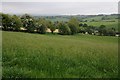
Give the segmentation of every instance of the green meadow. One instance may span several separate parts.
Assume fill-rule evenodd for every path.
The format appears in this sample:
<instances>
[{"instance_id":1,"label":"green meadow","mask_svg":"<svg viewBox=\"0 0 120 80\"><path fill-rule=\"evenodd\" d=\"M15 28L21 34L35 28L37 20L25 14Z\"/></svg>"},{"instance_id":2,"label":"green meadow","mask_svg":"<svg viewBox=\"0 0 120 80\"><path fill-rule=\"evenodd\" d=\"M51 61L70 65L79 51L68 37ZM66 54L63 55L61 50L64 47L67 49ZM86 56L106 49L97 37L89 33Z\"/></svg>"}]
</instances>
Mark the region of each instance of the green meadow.
<instances>
[{"instance_id":1,"label":"green meadow","mask_svg":"<svg viewBox=\"0 0 120 80\"><path fill-rule=\"evenodd\" d=\"M46 34L44 35L40 34L36 34L17 32L11 32L3 31L2 34L2 53L3 77L9 77L14 78L14 77L18 78L22 77L23 78L69 78L116 78L118 74L118 39L117 37L105 36L99 36L85 35L79 34L72 36L73 35L66 36L68 35L60 35L54 34L56 35Z\"/></svg>"},{"instance_id":2,"label":"green meadow","mask_svg":"<svg viewBox=\"0 0 120 80\"><path fill-rule=\"evenodd\" d=\"M116 15L111 15L107 16L106 17L104 16L92 16L94 17L90 16L92 17L87 17L83 19L80 18L76 16L75 17L84 21L87 20L87 22L81 22L80 20L80 23L85 23L90 26L99 27L101 26L99 25L104 25L108 28L115 28L117 32L118 30L118 16ZM59 21L69 21L69 19L67 18L61 17L59 18L48 19L46 20L51 20L52 22ZM102 19L104 17L108 19L102 20ZM93 20L95 21L92 21Z\"/></svg>"},{"instance_id":3,"label":"green meadow","mask_svg":"<svg viewBox=\"0 0 120 80\"><path fill-rule=\"evenodd\" d=\"M100 27L100 25L104 25L108 28L116 28L114 29L118 30L118 21L117 20L114 22L109 22L105 21L93 22L83 22L91 26Z\"/></svg>"}]
</instances>

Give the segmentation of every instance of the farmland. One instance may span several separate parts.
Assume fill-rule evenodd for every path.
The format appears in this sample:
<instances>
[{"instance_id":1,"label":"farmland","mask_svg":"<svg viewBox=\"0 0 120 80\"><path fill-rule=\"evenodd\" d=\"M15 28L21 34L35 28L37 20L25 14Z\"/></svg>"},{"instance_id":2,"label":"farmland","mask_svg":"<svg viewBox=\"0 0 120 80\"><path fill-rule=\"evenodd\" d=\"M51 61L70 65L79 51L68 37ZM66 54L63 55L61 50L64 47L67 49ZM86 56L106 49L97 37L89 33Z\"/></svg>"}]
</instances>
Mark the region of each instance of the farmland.
<instances>
[{"instance_id":1,"label":"farmland","mask_svg":"<svg viewBox=\"0 0 120 80\"><path fill-rule=\"evenodd\" d=\"M3 73L3 77L14 77L31 78L29 77L36 78L116 78L118 73L118 39L117 37L109 36L102 36L84 35L80 34L72 35L60 35L54 34L56 35L46 34L36 34L17 32L11 32L3 31L2 34L2 49Z\"/></svg>"},{"instance_id":2,"label":"farmland","mask_svg":"<svg viewBox=\"0 0 120 80\"><path fill-rule=\"evenodd\" d=\"M98 15L92 16L88 15L90 16L85 16L84 14L84 17L77 15L79 16L74 16L74 18L75 17L79 20L80 18L80 23L85 23L91 26L99 27L100 25L104 25L108 28L112 28L112 27L116 29L117 31L118 29L118 15L105 15L107 16L103 15L99 16ZM49 18L44 17L47 19L53 21L51 22L60 21L69 21L69 20L72 16L59 16L61 17L54 16L53 18L49 17L51 18L47 17ZM83 21L87 20L87 22L85 22ZM105 18L103 21L102 18ZM93 20L94 20L94 21L93 22Z\"/></svg>"},{"instance_id":3,"label":"farmland","mask_svg":"<svg viewBox=\"0 0 120 80\"><path fill-rule=\"evenodd\" d=\"M86 24L91 25L97 27L101 26L99 25L104 25L108 28L112 28L112 27L116 29L117 31L118 29L118 21L112 22L106 22L100 21L102 22L85 22Z\"/></svg>"}]
</instances>

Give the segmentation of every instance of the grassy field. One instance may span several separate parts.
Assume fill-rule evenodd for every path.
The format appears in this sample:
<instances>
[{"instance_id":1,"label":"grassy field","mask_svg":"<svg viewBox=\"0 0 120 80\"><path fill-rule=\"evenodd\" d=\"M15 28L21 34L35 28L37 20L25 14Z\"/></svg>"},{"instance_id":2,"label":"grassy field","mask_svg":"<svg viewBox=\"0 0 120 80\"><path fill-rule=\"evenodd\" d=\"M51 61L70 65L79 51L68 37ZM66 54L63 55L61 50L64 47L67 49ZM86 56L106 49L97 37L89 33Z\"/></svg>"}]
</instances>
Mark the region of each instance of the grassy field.
<instances>
[{"instance_id":1,"label":"grassy field","mask_svg":"<svg viewBox=\"0 0 120 80\"><path fill-rule=\"evenodd\" d=\"M106 19L110 21L113 20L117 20L115 19L119 17L116 15L108 15L110 16L97 16L84 18L83 20L92 21L94 19L96 21L102 21L102 19L103 17L106 18L108 18Z\"/></svg>"},{"instance_id":2,"label":"grassy field","mask_svg":"<svg viewBox=\"0 0 120 80\"><path fill-rule=\"evenodd\" d=\"M89 26L100 27L100 25L104 25L108 28L115 28L117 32L118 30L118 20L117 18L116 20L117 16L110 16L106 17L110 19L106 20L102 20L100 19L104 16L98 16L94 17L89 17L82 20L86 20L89 22L79 22L81 23L85 23L89 25ZM51 20L52 22L59 21L69 21L69 19L65 18L55 18L53 19L48 19L46 20ZM94 20L96 21L91 22L91 20L95 19Z\"/></svg>"},{"instance_id":3,"label":"grassy field","mask_svg":"<svg viewBox=\"0 0 120 80\"><path fill-rule=\"evenodd\" d=\"M63 17L59 18L51 19L46 19L51 21L53 22L58 21L69 21L69 19L65 18L61 18Z\"/></svg>"},{"instance_id":4,"label":"grassy field","mask_svg":"<svg viewBox=\"0 0 120 80\"><path fill-rule=\"evenodd\" d=\"M99 16L87 18L86 18L82 20L87 20L89 22L85 22L86 24L97 27L100 27L100 25L104 25L108 28L116 28L114 29L118 30L118 18L117 20L118 16L112 15L110 15L105 18L110 18L106 20L101 20L103 16ZM95 21L91 22L94 18ZM81 23L82 23L82 22L81 21Z\"/></svg>"},{"instance_id":5,"label":"grassy field","mask_svg":"<svg viewBox=\"0 0 120 80\"><path fill-rule=\"evenodd\" d=\"M4 32L3 30L3 35L2 39L3 41L2 45L3 49L2 48L3 64L3 77L22 77L26 78L30 77L35 78L113 78L117 77L118 71L118 38L116 37L101 36L83 35L81 34L73 36L52 35L48 34L43 35L39 34L35 34L16 32Z\"/></svg>"},{"instance_id":6,"label":"grassy field","mask_svg":"<svg viewBox=\"0 0 120 80\"><path fill-rule=\"evenodd\" d=\"M116 30L118 30L118 21L116 20L115 22L105 22L105 21L99 21L99 22L83 22L84 23L88 24L90 26L100 27L100 25L105 25L107 28L115 28ZM81 23L82 23L82 22Z\"/></svg>"}]
</instances>

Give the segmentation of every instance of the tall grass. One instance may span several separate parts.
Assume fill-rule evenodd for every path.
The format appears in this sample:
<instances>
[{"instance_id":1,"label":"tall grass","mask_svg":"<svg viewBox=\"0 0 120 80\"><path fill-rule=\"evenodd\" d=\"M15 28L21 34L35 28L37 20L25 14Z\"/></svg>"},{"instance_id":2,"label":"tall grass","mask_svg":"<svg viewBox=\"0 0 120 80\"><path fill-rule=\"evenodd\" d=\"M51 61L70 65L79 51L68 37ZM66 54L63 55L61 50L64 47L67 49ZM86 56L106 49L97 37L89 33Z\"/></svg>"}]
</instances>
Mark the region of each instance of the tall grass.
<instances>
[{"instance_id":1,"label":"tall grass","mask_svg":"<svg viewBox=\"0 0 120 80\"><path fill-rule=\"evenodd\" d=\"M28 33L12 32L3 32L3 44L2 42L3 51L2 56L3 54L3 77L18 77L29 78L27 77L38 78L106 78L117 77L118 71L118 43L118 39L115 37L111 37L103 36L105 37L100 36L82 35L69 36L53 35L48 35L32 34Z\"/></svg>"}]
</instances>

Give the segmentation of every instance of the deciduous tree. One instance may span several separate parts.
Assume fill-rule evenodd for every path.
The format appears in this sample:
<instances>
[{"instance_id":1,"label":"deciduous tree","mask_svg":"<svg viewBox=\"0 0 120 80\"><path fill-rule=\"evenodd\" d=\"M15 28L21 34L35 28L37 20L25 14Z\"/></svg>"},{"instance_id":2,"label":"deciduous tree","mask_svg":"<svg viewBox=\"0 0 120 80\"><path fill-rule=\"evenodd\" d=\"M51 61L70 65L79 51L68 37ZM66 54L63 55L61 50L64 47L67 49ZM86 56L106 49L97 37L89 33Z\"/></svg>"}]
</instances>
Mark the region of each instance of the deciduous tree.
<instances>
[{"instance_id":1,"label":"deciduous tree","mask_svg":"<svg viewBox=\"0 0 120 80\"><path fill-rule=\"evenodd\" d=\"M68 23L69 29L70 27L71 33L72 35L77 33L79 30L79 21L75 18L71 18Z\"/></svg>"}]
</instances>

